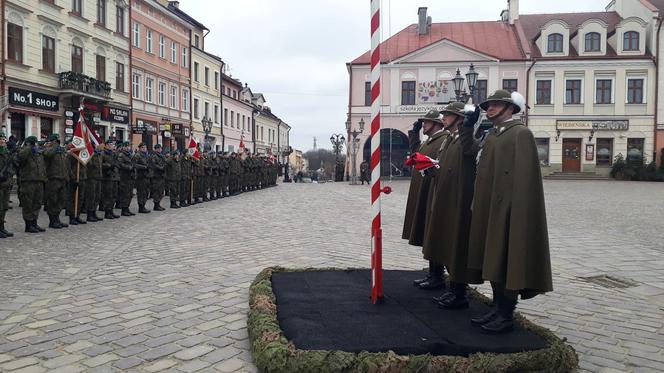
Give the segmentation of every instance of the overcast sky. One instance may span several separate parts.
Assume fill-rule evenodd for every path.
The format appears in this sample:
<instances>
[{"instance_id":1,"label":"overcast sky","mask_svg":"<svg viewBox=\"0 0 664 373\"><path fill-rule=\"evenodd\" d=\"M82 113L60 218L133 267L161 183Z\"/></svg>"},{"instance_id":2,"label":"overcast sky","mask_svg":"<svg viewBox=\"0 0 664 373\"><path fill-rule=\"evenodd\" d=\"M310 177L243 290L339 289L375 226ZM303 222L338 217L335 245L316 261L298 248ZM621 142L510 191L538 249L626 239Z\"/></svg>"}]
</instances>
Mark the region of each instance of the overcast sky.
<instances>
[{"instance_id":1,"label":"overcast sky","mask_svg":"<svg viewBox=\"0 0 664 373\"><path fill-rule=\"evenodd\" d=\"M211 31L206 40L206 50L221 56L230 68L229 73L234 77L248 83L254 93L263 93L273 112L291 126L291 146L304 151L313 148L313 136L318 138L318 147L331 148L329 138L332 133L344 133L348 101L348 75L345 64L370 49L369 24L370 0L248 0L238 1L180 0L180 8L207 26ZM507 7L507 0L383 0L383 27L384 39L417 21L417 8L426 5L434 23L446 22L498 20L501 10ZM552 13L586 11L603 11L609 0L520 0L520 13Z\"/></svg>"}]
</instances>

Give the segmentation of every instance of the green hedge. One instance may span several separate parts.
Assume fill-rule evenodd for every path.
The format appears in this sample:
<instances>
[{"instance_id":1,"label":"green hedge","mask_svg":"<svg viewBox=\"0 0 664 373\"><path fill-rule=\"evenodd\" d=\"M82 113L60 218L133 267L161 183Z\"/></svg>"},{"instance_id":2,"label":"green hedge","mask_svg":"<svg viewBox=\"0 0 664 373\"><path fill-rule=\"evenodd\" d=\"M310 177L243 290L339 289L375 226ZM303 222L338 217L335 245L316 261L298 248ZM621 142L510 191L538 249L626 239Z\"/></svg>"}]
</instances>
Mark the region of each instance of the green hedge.
<instances>
[{"instance_id":1,"label":"green hedge","mask_svg":"<svg viewBox=\"0 0 664 373\"><path fill-rule=\"evenodd\" d=\"M308 372L369 372L374 373L405 372L567 372L575 370L578 365L578 358L573 348L557 337L549 330L531 323L518 313L515 314L517 321L525 328L540 336L550 344L548 348L527 352L507 354L479 353L468 357L454 356L413 355L401 356L391 351L380 353L353 353L338 351L314 350L299 350L284 336L277 319L277 309L271 282L272 272L315 271L324 269L307 269L295 270L275 267L266 269L259 273L250 288L250 310L248 322L248 329L255 363L262 372ZM489 299L472 289L472 296L489 304Z\"/></svg>"}]
</instances>

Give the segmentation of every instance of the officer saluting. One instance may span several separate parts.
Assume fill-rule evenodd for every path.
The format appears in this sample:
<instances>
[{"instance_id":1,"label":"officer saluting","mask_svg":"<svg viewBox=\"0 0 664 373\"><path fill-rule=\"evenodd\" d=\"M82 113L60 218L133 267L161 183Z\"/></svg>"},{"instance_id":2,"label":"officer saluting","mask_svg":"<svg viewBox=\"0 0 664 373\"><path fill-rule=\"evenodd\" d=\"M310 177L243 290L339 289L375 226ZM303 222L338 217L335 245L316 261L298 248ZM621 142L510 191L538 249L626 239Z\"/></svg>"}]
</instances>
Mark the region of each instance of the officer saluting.
<instances>
[{"instance_id":1,"label":"officer saluting","mask_svg":"<svg viewBox=\"0 0 664 373\"><path fill-rule=\"evenodd\" d=\"M468 266L482 271L482 279L491 281L497 310L472 320L488 332L501 333L513 330L513 314L519 294L525 300L542 293L552 291L552 280L547 226L542 181L537 149L533 133L519 120L511 118L525 109L525 101L520 94L498 90L480 105L487 113L487 118L494 124L479 150L470 234ZM469 141L470 131L464 131L465 141Z\"/></svg>"}]
</instances>

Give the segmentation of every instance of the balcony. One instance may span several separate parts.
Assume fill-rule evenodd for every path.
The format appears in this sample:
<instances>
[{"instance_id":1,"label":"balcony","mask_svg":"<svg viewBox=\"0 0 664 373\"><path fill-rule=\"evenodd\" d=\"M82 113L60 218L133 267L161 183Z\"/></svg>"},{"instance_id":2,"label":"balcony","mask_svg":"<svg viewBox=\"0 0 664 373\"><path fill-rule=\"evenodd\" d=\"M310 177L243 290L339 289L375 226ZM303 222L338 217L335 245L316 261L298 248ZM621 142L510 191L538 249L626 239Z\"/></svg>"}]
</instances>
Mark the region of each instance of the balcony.
<instances>
[{"instance_id":1,"label":"balcony","mask_svg":"<svg viewBox=\"0 0 664 373\"><path fill-rule=\"evenodd\" d=\"M80 73L70 71L59 73L59 88L65 90L73 91L73 93L83 94L81 95L109 99L111 92L111 87L110 83L96 79Z\"/></svg>"}]
</instances>

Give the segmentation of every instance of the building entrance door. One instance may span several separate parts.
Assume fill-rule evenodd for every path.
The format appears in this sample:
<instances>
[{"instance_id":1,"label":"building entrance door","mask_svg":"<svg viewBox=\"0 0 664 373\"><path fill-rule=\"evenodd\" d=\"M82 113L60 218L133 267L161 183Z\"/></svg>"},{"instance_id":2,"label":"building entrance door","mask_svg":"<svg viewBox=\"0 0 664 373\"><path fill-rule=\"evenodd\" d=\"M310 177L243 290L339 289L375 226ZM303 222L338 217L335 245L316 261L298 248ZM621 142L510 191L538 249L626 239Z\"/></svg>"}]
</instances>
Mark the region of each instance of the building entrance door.
<instances>
[{"instance_id":1,"label":"building entrance door","mask_svg":"<svg viewBox=\"0 0 664 373\"><path fill-rule=\"evenodd\" d=\"M563 172L581 172L581 149L582 139L563 139Z\"/></svg>"}]
</instances>

